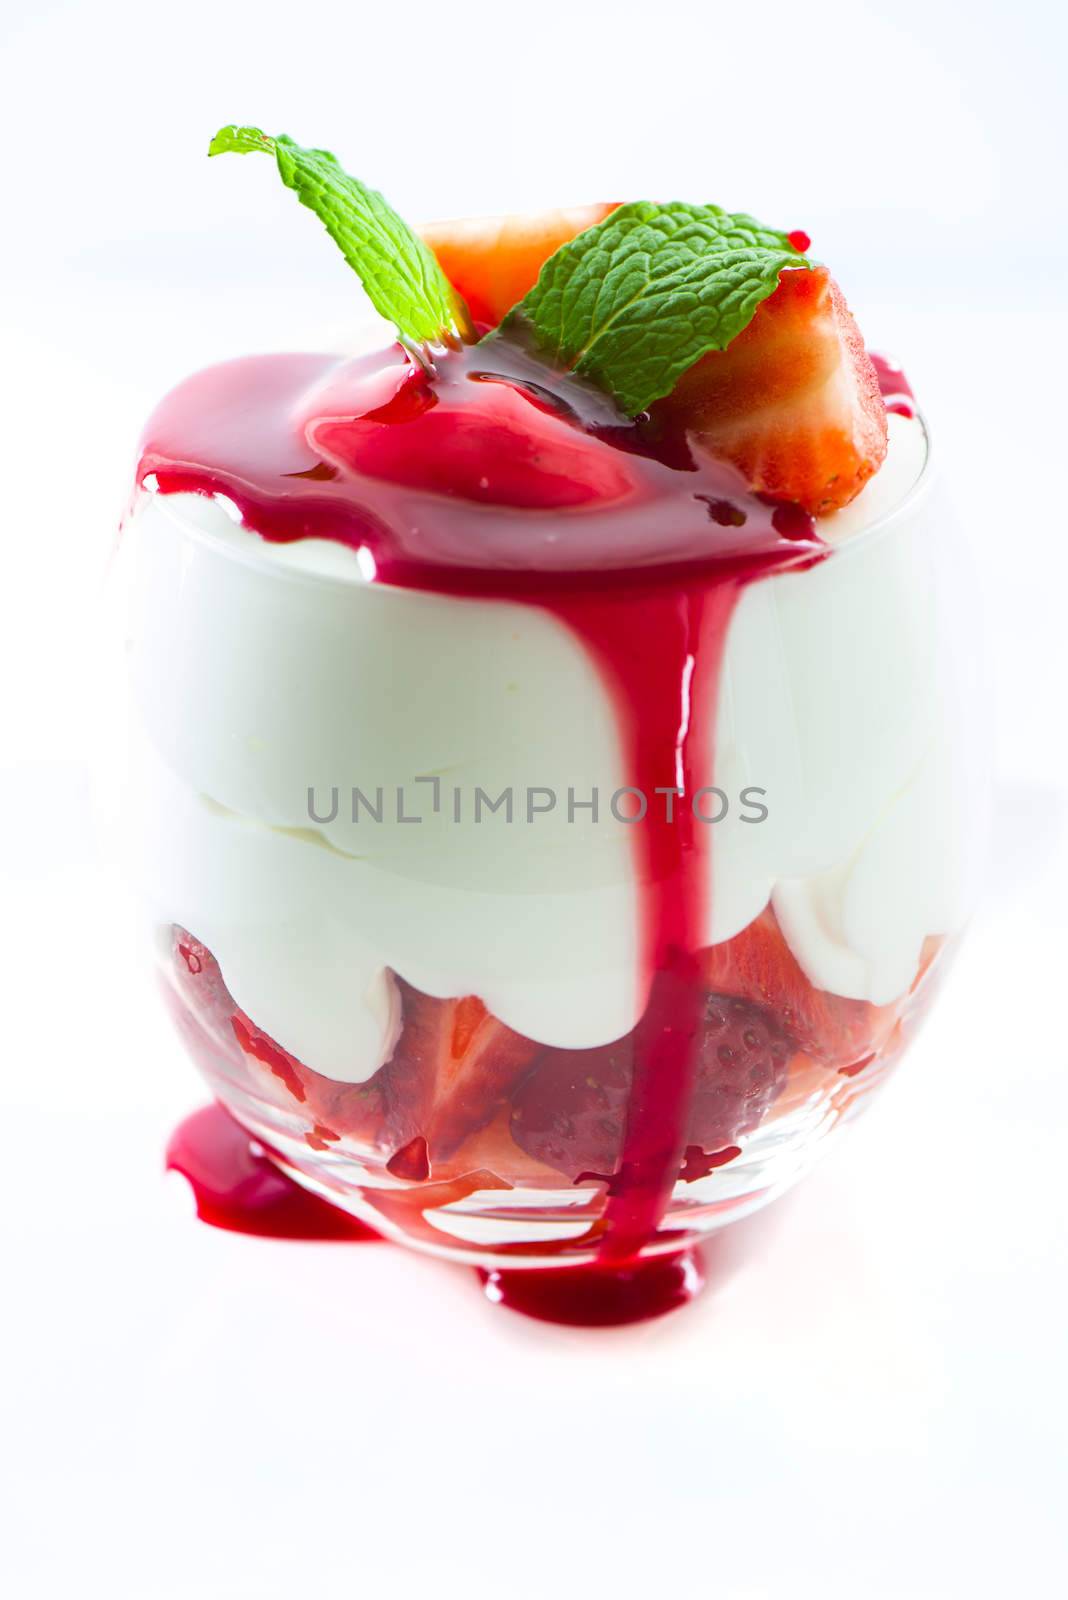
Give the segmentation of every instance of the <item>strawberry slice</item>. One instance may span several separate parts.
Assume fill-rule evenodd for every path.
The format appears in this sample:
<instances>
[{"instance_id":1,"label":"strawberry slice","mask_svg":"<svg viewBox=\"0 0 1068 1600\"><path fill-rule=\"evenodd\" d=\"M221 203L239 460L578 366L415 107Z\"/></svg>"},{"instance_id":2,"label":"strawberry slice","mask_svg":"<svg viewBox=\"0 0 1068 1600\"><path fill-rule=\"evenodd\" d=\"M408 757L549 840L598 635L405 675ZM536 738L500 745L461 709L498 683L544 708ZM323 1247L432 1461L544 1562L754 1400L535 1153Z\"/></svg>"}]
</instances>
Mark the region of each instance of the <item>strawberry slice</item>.
<instances>
[{"instance_id":1,"label":"strawberry slice","mask_svg":"<svg viewBox=\"0 0 1068 1600\"><path fill-rule=\"evenodd\" d=\"M847 505L881 464L887 449L886 410L877 373L840 290L824 266L784 270L776 291L760 305L748 327L723 351L707 354L683 375L671 394L652 406L652 413L672 428L684 428L700 448L739 467L754 491L798 504L816 516ZM546 258L578 233L600 221L616 207L606 204L527 215L440 222L422 230L445 272L481 325L495 326L534 284Z\"/></svg>"},{"instance_id":2,"label":"strawberry slice","mask_svg":"<svg viewBox=\"0 0 1068 1600\"><path fill-rule=\"evenodd\" d=\"M632 1077L633 1035L628 1036L614 1044L587 1050L550 1050L512 1097L511 1132L514 1142L531 1157L576 1181L583 1175L606 1175L615 1172L622 1152Z\"/></svg>"},{"instance_id":3,"label":"strawberry slice","mask_svg":"<svg viewBox=\"0 0 1068 1600\"><path fill-rule=\"evenodd\" d=\"M520 214L442 221L426 225L419 231L436 256L444 272L464 300L474 321L494 327L535 284L543 263L564 243L604 219L616 206L610 202L530 214Z\"/></svg>"},{"instance_id":4,"label":"strawberry slice","mask_svg":"<svg viewBox=\"0 0 1068 1600\"><path fill-rule=\"evenodd\" d=\"M489 1124L503 1107L517 1081L531 1065L541 1047L505 1026L474 996L438 1001L396 977L401 999L401 1031L391 1059L378 1072L387 1109L386 1128L415 1126L415 1135L425 1139L429 1163L446 1159L472 1134Z\"/></svg>"},{"instance_id":5,"label":"strawberry slice","mask_svg":"<svg viewBox=\"0 0 1068 1600\"><path fill-rule=\"evenodd\" d=\"M585 1050L548 1050L512 1096L511 1132L514 1142L532 1158L567 1175L571 1180L615 1174L622 1157L633 1074L633 1034L611 1045ZM757 1127L785 1085L790 1061L797 1047L774 1011L726 993L708 993L704 999L687 1136L687 1177L695 1177L696 1157L721 1151Z\"/></svg>"},{"instance_id":6,"label":"strawberry slice","mask_svg":"<svg viewBox=\"0 0 1068 1600\"><path fill-rule=\"evenodd\" d=\"M709 993L706 999L690 1115L689 1144L709 1153L719 1151L757 1127L785 1084L791 1058L798 1047L779 1016L767 1007L721 993Z\"/></svg>"},{"instance_id":7,"label":"strawberry slice","mask_svg":"<svg viewBox=\"0 0 1068 1600\"><path fill-rule=\"evenodd\" d=\"M875 369L844 298L824 266L784 270L776 291L760 305L750 323L725 350L707 354L683 375L671 394L653 406L653 414L687 430L698 447L737 466L755 491L798 503L813 516L837 509L851 501L884 460L887 446L886 411Z\"/></svg>"},{"instance_id":8,"label":"strawberry slice","mask_svg":"<svg viewBox=\"0 0 1068 1600\"><path fill-rule=\"evenodd\" d=\"M893 1027L895 1007L876 1007L868 1002L840 997L811 986L786 941L770 906L734 938L704 951L703 974L710 988L770 1008L801 1051L825 1066L846 1067L863 1059L879 1048Z\"/></svg>"}]
</instances>

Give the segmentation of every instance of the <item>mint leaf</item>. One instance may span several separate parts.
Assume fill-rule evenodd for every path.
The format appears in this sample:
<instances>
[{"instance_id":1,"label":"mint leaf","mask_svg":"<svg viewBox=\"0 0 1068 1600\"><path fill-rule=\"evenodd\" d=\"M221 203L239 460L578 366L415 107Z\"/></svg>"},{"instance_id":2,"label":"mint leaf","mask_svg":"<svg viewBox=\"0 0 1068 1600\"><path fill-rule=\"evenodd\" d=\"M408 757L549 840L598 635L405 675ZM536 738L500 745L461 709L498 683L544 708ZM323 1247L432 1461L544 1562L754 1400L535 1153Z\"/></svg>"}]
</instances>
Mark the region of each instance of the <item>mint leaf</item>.
<instances>
[{"instance_id":1,"label":"mint leaf","mask_svg":"<svg viewBox=\"0 0 1068 1600\"><path fill-rule=\"evenodd\" d=\"M637 202L625 205L560 248L543 266L537 283L506 318L505 330L530 330L543 358L586 376L610 392L623 412L633 416L670 391L682 373L706 352L725 348L748 324L760 303L775 291L782 268L811 265L782 232L765 228L745 214L730 214L713 205Z\"/></svg>"},{"instance_id":2,"label":"mint leaf","mask_svg":"<svg viewBox=\"0 0 1068 1600\"><path fill-rule=\"evenodd\" d=\"M255 151L274 153L275 141L257 128L248 126L227 125L216 133L209 146L209 157L226 153L249 153Z\"/></svg>"},{"instance_id":3,"label":"mint leaf","mask_svg":"<svg viewBox=\"0 0 1068 1600\"><path fill-rule=\"evenodd\" d=\"M327 151L302 147L287 136L270 137L257 128L228 125L213 136L208 154L265 152L274 155L281 179L322 222L358 276L377 313L395 325L402 340L414 347L456 342L458 335L467 331L466 312L430 250L378 193L343 171L335 157Z\"/></svg>"}]
</instances>

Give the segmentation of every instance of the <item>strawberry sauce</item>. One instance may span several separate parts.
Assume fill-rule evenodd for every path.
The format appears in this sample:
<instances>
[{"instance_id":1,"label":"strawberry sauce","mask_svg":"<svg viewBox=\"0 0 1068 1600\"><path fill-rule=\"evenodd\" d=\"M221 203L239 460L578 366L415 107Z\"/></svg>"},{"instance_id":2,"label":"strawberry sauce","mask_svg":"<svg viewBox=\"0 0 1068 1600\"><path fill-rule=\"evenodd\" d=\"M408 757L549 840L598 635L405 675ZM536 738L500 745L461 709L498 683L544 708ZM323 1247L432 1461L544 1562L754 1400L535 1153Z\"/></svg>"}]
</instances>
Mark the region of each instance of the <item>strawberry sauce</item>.
<instances>
[{"instance_id":1,"label":"strawberry sauce","mask_svg":"<svg viewBox=\"0 0 1068 1600\"><path fill-rule=\"evenodd\" d=\"M490 1298L558 1321L626 1321L667 1310L694 1294L700 1276L687 1256L635 1261L658 1230L683 1163L695 1068L695 1037L706 998L698 969L709 900L709 827L694 819L694 797L713 783L717 681L730 617L741 588L763 575L810 564L827 552L800 508L756 497L730 465L694 457L684 433L668 434L645 417L630 422L603 395L574 378L553 374L500 337L444 357L432 373L415 366L399 348L346 361L320 355L276 355L231 362L191 377L164 400L146 429L137 480L141 490L221 496L234 516L269 543L321 537L356 548L363 573L378 582L464 597L501 598L547 609L582 641L612 698L626 764L626 782L647 797L674 790L673 804L651 804L631 831L637 871L642 992L648 997L636 1034L634 1074L620 1168L604 1176L607 1198L594 1268L492 1273ZM205 1219L238 1227L250 1157L234 1149L245 1178L232 1183L213 1163L226 1160L217 1126L193 1121L178 1134L170 1162L191 1176ZM249 1193L259 1232L272 1232L269 1181L257 1167ZM213 1140L208 1202L204 1202L202 1134ZM290 1233L280 1201L279 1232Z\"/></svg>"},{"instance_id":2,"label":"strawberry sauce","mask_svg":"<svg viewBox=\"0 0 1068 1600\"><path fill-rule=\"evenodd\" d=\"M165 1159L167 1169L179 1172L190 1183L200 1220L224 1230L268 1237L322 1241L372 1241L381 1237L355 1219L295 1184L263 1153L258 1153L246 1131L219 1105L203 1107L184 1120L170 1137Z\"/></svg>"}]
</instances>

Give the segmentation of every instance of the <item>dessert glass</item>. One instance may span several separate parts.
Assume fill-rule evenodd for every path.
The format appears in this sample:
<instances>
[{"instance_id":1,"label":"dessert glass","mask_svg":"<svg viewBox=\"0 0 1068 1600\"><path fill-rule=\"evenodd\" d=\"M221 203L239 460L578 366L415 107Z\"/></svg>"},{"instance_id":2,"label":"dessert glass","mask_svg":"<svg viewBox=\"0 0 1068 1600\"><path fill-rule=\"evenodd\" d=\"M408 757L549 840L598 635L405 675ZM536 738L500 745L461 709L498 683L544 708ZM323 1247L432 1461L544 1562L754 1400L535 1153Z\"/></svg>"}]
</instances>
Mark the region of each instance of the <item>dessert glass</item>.
<instances>
[{"instance_id":1,"label":"dessert glass","mask_svg":"<svg viewBox=\"0 0 1068 1600\"><path fill-rule=\"evenodd\" d=\"M635 1094L628 1046L644 1005L636 970L634 811L605 687L576 638L534 606L370 583L349 549L266 545L201 496L148 494L126 535L133 580L130 635L141 869L164 990L185 1043L216 1098L295 1182L405 1244L490 1268L580 1265L600 1260L626 1132L656 1112ZM968 629L954 529L933 484L924 431L915 477L871 515L860 501L821 530L834 546L827 560L748 584L731 618L715 699L715 791L700 804L711 865L700 1045L690 1132L659 1226L634 1247L642 1258L676 1253L795 1183L898 1063L936 992L973 898L980 747L972 731Z\"/></svg>"}]
</instances>

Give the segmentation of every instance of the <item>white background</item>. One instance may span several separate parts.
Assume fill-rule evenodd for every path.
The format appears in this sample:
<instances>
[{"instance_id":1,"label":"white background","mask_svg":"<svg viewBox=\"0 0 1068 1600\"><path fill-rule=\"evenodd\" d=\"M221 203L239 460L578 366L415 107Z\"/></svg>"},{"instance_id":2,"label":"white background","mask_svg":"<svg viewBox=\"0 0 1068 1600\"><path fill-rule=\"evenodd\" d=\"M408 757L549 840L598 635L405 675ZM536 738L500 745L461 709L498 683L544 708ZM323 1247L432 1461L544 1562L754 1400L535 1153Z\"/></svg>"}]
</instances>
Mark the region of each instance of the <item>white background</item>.
<instances>
[{"instance_id":1,"label":"white background","mask_svg":"<svg viewBox=\"0 0 1068 1600\"><path fill-rule=\"evenodd\" d=\"M376 5L60 4L4 5L0 426L5 506L0 594L3 1127L0 1558L11 1595L207 1600L344 1593L707 1595L733 1600L1054 1594L1064 1587L1066 1067L1066 529L1063 66L1068 40L1062 7L920 0L862 3L488 3ZM124 893L95 861L88 810L98 595L142 417L161 391L195 365L250 349L297 345L354 317L352 275L262 162L203 160L214 127L236 119L330 147L412 217L641 195L712 200L812 234L874 344L901 357L922 396L975 558L992 670L986 697L997 784L989 892L955 976L910 1062L869 1119L750 1241L748 1264L688 1314L637 1330L592 1334L546 1329L491 1309L466 1273L379 1247L294 1246L228 1237L194 1225L180 1181L160 1178L160 1148L175 1118L204 1098L154 1002Z\"/></svg>"}]
</instances>

